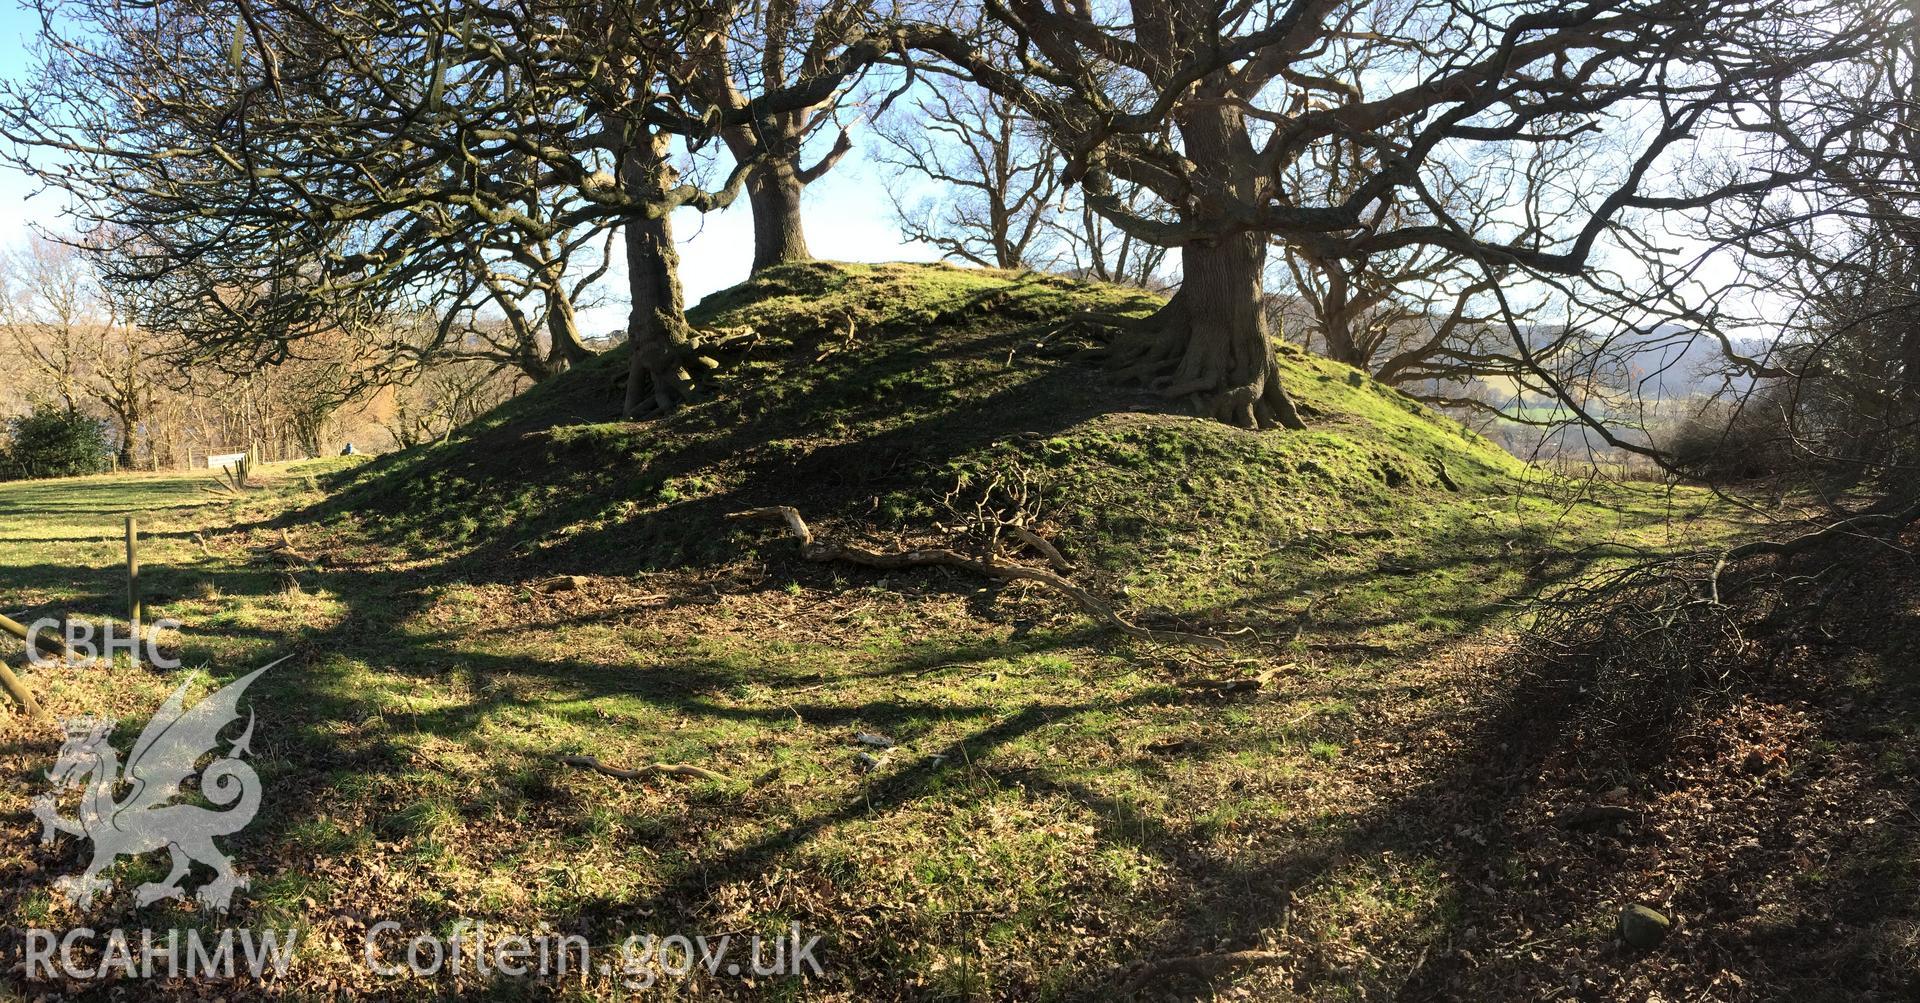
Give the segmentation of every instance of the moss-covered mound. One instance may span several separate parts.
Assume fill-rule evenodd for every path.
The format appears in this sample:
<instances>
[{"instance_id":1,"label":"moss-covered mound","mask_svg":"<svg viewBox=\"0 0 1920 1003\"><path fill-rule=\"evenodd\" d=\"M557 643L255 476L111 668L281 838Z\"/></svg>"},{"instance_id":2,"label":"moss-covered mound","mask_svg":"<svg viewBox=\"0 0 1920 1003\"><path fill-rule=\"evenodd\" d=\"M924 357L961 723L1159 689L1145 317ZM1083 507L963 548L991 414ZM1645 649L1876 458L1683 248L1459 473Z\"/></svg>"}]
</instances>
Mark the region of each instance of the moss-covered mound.
<instances>
[{"instance_id":1,"label":"moss-covered mound","mask_svg":"<svg viewBox=\"0 0 1920 1003\"><path fill-rule=\"evenodd\" d=\"M336 503L379 534L442 554L534 560L541 567L623 573L729 560L764 532L724 520L729 511L789 503L832 532L916 538L956 524L981 500L1010 505L1009 486L1026 485L1027 506L1075 558L1149 599L1175 606L1212 605L1257 591L1281 544L1304 535L1398 525L1509 486L1524 467L1486 440L1352 369L1285 348L1281 369L1313 427L1306 433L1253 433L1179 415L1159 399L1115 385L1099 367L1075 356L1087 344L1073 318L1088 313L1143 315L1159 302L1144 292L1045 276L928 265L813 264L780 268L705 300L691 315L702 328L751 329L759 339L688 408L661 421L618 421L627 357L618 349L503 406L445 444L397 454L363 468Z\"/></svg>"},{"instance_id":2,"label":"moss-covered mound","mask_svg":"<svg viewBox=\"0 0 1920 1003\"><path fill-rule=\"evenodd\" d=\"M1609 925L1622 901L1649 901L1747 959L1744 911L1721 923L1650 849L1735 844L1723 825L1677 843L1648 838L1656 812L1705 818L1696 801L1660 795L1705 775L1733 794L1801 775L1783 766L1735 774L1690 758L1665 774L1577 773L1578 699L1514 704L1499 612L1627 544L1653 552L1719 545L1734 527L1700 493L1543 478L1457 426L1346 369L1289 352L1281 363L1311 431L1252 433L1179 416L1076 357L1078 313L1151 311L1147 295L1038 277L927 266L787 268L711 299L696 320L760 337L685 411L642 425L616 421L626 360L613 354L513 401L445 444L364 462L320 498L301 467L262 470L258 491L214 498L201 473L0 488L0 595L40 611L98 617L117 609L120 515L141 508L150 614L176 619L185 663L227 674L293 656L257 683L265 803L234 850L253 880L231 924L303 931L293 970L267 988L285 995L600 999L633 994L622 969L534 984L479 973L387 981L365 962L369 915L410 930L579 931L605 946L669 931L821 934L824 975L748 982L700 969L651 991L680 998L1108 1000L1141 963L1250 948L1281 953L1287 965L1154 982L1147 992L1265 999L1532 998L1578 969L1596 986L1651 985L1674 998L1735 976L1620 953ZM778 528L725 515L778 502L797 506L821 532L885 547L977 544L980 508L1015 509L1074 564L1073 578L1137 623L1229 637L1230 651L1138 641L1095 622L1057 590L938 567L903 573L804 562ZM0 850L0 919L16 927L92 923L52 883L85 867L83 843ZM123 662L82 672L24 671L51 714L140 714L160 705L182 677ZM60 735L17 716L0 763L0 811L25 819ZM1641 835L1572 831L1554 819L1619 784L1636 791ZM686 762L720 776L686 783L619 780L567 764L581 754L613 766ZM166 864L152 855L120 864L107 913L121 915ZM208 915L191 903L154 903L142 925L203 927ZM1784 690L1770 719L1813 741L1797 697ZM1745 720L1727 714L1723 761L1746 758ZM1846 801L1847 817L1891 817L1884 799ZM1776 872L1738 874L1741 888L1766 889ZM1689 852L1680 873L1728 868Z\"/></svg>"}]
</instances>

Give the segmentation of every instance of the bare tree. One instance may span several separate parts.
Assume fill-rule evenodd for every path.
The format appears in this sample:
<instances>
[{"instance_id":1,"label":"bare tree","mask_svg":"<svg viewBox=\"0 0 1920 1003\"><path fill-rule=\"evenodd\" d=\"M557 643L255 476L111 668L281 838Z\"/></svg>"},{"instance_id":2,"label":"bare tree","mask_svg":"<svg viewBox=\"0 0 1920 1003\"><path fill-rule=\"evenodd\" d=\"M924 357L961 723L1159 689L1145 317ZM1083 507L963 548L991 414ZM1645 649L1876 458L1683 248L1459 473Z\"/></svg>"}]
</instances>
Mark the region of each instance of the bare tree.
<instances>
[{"instance_id":1,"label":"bare tree","mask_svg":"<svg viewBox=\"0 0 1920 1003\"><path fill-rule=\"evenodd\" d=\"M905 237L938 248L944 256L988 267L1011 269L1036 266L1053 221L1060 176L1054 152L1043 133L1006 98L974 85L943 80L939 86L925 87L909 109L880 124L877 130L883 146L875 156L905 176L888 185L888 195ZM913 187L899 183L915 177L938 185L934 195L915 195Z\"/></svg>"},{"instance_id":2,"label":"bare tree","mask_svg":"<svg viewBox=\"0 0 1920 1003\"><path fill-rule=\"evenodd\" d=\"M417 309L440 314L435 337L409 344L418 369L440 356L473 357L516 368L534 382L556 375L593 354L579 328L577 310L593 303L595 286L612 266L611 244L617 231L609 228L599 233L586 229L560 238L515 242L495 252L479 246L448 270L460 280L448 284L448 295L423 299ZM499 323L488 323L489 310L499 312ZM605 243L593 247L596 236Z\"/></svg>"},{"instance_id":3,"label":"bare tree","mask_svg":"<svg viewBox=\"0 0 1920 1003\"><path fill-rule=\"evenodd\" d=\"M1875 477L1887 491L1909 496L1920 483L1920 7L1888 0L1860 0L1846 7L1847 18L1874 27L1878 40L1838 67L1774 84L1741 122L1750 144L1742 154L1784 183L1713 207L1698 217L1698 235L1736 258L1740 271L1712 320L1719 328L1758 333L1743 343L1722 335L1728 349L1724 377L1732 408L1707 412L1716 442L1746 451L1763 442L1797 464L1853 477Z\"/></svg>"},{"instance_id":4,"label":"bare tree","mask_svg":"<svg viewBox=\"0 0 1920 1003\"><path fill-rule=\"evenodd\" d=\"M1474 260L1550 275L1579 275L1589 268L1596 244L1631 210L1663 204L1672 194L1654 190L1655 165L1681 152L1768 82L1801 71L1832 38L1815 15L1781 1L1630 0L1523 8L1459 0L1435 6L1324 0L1224 3L1201 0L1132 3L1124 10L1025 1L986 5L982 13L1015 40L1017 59L1001 61L958 29L937 34L922 45L1047 126L1094 209L1131 234L1180 250L1182 289L1152 323L1121 338L1111 352L1124 371L1220 420L1250 427L1304 424L1279 382L1263 306L1263 270L1269 238L1312 248L1321 258L1359 260L1415 246L1437 246ZM1432 167L1442 156L1508 163L1531 147L1595 143L1596 136L1617 142L1617 155L1589 158L1584 168L1605 181L1605 198L1571 207L1537 236L1469 227L1432 196ZM1287 167L1336 142L1361 144L1378 154L1345 190L1282 185ZM1168 212L1142 215L1117 199L1117 180L1150 190ZM1369 226L1382 199L1423 206L1427 216ZM1357 62L1372 67L1359 86L1339 72Z\"/></svg>"},{"instance_id":5,"label":"bare tree","mask_svg":"<svg viewBox=\"0 0 1920 1003\"><path fill-rule=\"evenodd\" d=\"M1328 357L1371 373L1383 382L1411 386L1438 381L1463 384L1478 376L1504 375L1498 368L1479 364L1478 339L1493 319L1491 291L1512 269L1482 270L1473 260L1447 247L1419 244L1360 257L1333 255L1313 242L1276 242L1284 274L1281 287L1292 289L1307 321L1302 341ZM1360 143L1335 139L1319 147L1287 168L1287 184L1294 189L1351 195L1353 188L1380 170L1378 151ZM1508 200L1487 195L1488 170L1476 184L1470 166L1436 162L1429 174L1428 192L1471 232L1485 232L1496 225L1491 212L1508 207ZM1372 230L1434 222L1424 206L1389 194L1374 202L1363 225ZM1528 166L1532 198L1548 191L1563 200L1578 180L1557 176L1538 163ZM1528 212L1520 225L1530 238L1538 238L1537 212ZM1347 70L1355 85L1367 68L1363 63Z\"/></svg>"},{"instance_id":6,"label":"bare tree","mask_svg":"<svg viewBox=\"0 0 1920 1003\"><path fill-rule=\"evenodd\" d=\"M1097 281L1128 285L1157 292L1171 292L1174 286L1165 272L1169 248L1139 238L1112 224L1077 194L1077 188L1059 191L1060 207L1045 221L1062 249L1060 257L1074 276ZM1151 197L1137 185L1119 185L1115 195L1130 211L1143 213L1150 210Z\"/></svg>"},{"instance_id":7,"label":"bare tree","mask_svg":"<svg viewBox=\"0 0 1920 1003\"><path fill-rule=\"evenodd\" d=\"M87 410L112 419L118 463L125 469L136 465L143 423L149 418L166 367L169 346L163 337L134 323L129 305L98 280L95 260L83 249L37 235L8 257L0 278L0 325L4 325L18 355L50 394L27 393L28 398L49 397L71 411Z\"/></svg>"},{"instance_id":8,"label":"bare tree","mask_svg":"<svg viewBox=\"0 0 1920 1003\"><path fill-rule=\"evenodd\" d=\"M731 118L721 135L735 160L759 165L745 182L754 227L753 273L780 263L811 260L801 213L802 191L830 171L853 146L849 124L837 121L842 90L827 92L817 103L770 110L754 109L752 95L776 92L824 72L843 46L862 37L870 28L874 13L868 0L829 0L816 6L787 0L745 3L730 0L710 5L711 30L694 43L700 73L692 93L698 102ZM833 143L810 164L804 162L809 139L833 124L838 126Z\"/></svg>"},{"instance_id":9,"label":"bare tree","mask_svg":"<svg viewBox=\"0 0 1920 1003\"><path fill-rule=\"evenodd\" d=\"M25 246L0 259L0 324L5 324L14 350L33 372L17 371L20 379L32 378L45 388L48 396L72 412L81 404L87 342L102 327L102 301L90 263L72 248L36 235Z\"/></svg>"},{"instance_id":10,"label":"bare tree","mask_svg":"<svg viewBox=\"0 0 1920 1003\"><path fill-rule=\"evenodd\" d=\"M695 96L696 54L710 27L706 10L635 0L556 0L507 9L477 0L322 7L290 0L197 0L136 11L112 0L63 0L41 29L45 59L27 81L0 87L0 131L15 144L12 161L45 183L69 191L82 229L118 224L138 237L120 248L113 280L149 289L142 318L205 349L267 362L283 359L299 339L375 327L397 297L476 244L474 234L509 227L521 242L564 240L580 226L616 224L625 236L632 358L625 411L636 417L672 408L686 396L694 377L713 366L686 323L670 217L676 209L716 210L732 202L756 163L742 160L712 188L684 179L682 158L740 121L821 104L861 69L902 44L881 32L850 31L845 45L775 94L759 93L745 109L715 112ZM548 220L527 213L534 203L563 206ZM57 152L59 168L29 152Z\"/></svg>"},{"instance_id":11,"label":"bare tree","mask_svg":"<svg viewBox=\"0 0 1920 1003\"><path fill-rule=\"evenodd\" d=\"M456 360L422 373L415 381L394 388L392 413L381 423L398 445L405 448L444 440L460 427L478 418L488 410L510 398L517 390L520 382L511 371L479 360Z\"/></svg>"}]
</instances>

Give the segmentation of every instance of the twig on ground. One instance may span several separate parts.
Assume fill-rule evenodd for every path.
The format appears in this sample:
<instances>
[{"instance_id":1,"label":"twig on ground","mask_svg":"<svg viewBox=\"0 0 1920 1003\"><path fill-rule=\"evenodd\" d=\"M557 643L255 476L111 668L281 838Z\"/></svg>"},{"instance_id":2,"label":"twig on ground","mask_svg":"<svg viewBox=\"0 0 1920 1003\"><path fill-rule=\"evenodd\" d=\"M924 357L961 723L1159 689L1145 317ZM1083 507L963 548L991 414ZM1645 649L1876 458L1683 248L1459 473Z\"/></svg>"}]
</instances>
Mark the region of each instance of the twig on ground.
<instances>
[{"instance_id":1,"label":"twig on ground","mask_svg":"<svg viewBox=\"0 0 1920 1003\"><path fill-rule=\"evenodd\" d=\"M1253 676L1199 680L1185 684L1192 689L1223 695L1262 689L1281 672L1297 668L1297 664L1291 662L1280 666L1267 668Z\"/></svg>"}]
</instances>

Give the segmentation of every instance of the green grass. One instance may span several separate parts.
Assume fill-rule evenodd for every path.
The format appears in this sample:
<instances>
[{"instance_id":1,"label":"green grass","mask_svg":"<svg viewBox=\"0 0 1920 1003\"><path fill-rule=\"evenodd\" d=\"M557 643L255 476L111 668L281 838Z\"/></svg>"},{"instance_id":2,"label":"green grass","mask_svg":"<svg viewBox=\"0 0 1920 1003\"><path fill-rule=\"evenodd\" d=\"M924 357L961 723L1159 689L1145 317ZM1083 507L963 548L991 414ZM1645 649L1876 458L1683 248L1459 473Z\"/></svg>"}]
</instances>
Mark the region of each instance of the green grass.
<instances>
[{"instance_id":1,"label":"green grass","mask_svg":"<svg viewBox=\"0 0 1920 1003\"><path fill-rule=\"evenodd\" d=\"M1735 528L1702 497L1633 485L1571 486L1538 473L1395 392L1303 354L1283 358L1290 389L1312 411L1312 432L1255 434L1185 418L1038 344L1073 310L1150 310L1145 295L1034 276L915 266L812 266L781 270L701 306L701 324L757 329L765 341L692 407L659 423L618 423L617 352L511 402L450 442L335 472L335 462L262 471L266 487L241 502L206 495L207 474L0 485L0 608L111 617L119 601L119 519L141 510L153 614L178 617L187 665L223 679L283 654L294 656L255 686L266 808L231 847L265 894L243 898L233 922L298 914L317 934L295 965L294 988L341 984L404 995L511 987L380 984L358 965L355 917L392 917L424 931L472 917L499 929L584 928L601 944L638 932L769 930L795 921L828 937L824 980L759 987L815 997L1038 998L1089 996L1130 961L1279 937L1288 894L1300 890L1301 930L1367 922L1369 942L1439 943L1454 926L1445 879L1416 859L1352 868L1320 855L1365 831L1382 715L1450 699L1433 665L1504 628L1511 603L1589 566L1588 545L1693 546ZM1250 634L1228 658L1116 640L1050 592L938 572L884 574L798 562L790 539L724 517L753 504L797 504L819 528L885 545L941 541L987 489L1025 480L1039 499L1033 520L1078 566L1080 579L1142 621ZM124 743L182 675L128 667L28 673L51 711L114 714ZM70 842L0 856L8 923L80 921L44 885L78 861ZM21 820L58 737L14 722L0 807ZM617 765L688 762L725 774L724 782L620 781L560 765L577 752ZM1268 670L1273 684L1226 698L1190 683ZM856 768L863 730L898 742L876 771ZM673 991L738 996L738 983L703 978ZM266 553L284 530L306 558L289 564ZM579 591L547 592L538 583L563 572L586 577ZM592 978L563 990L590 996L611 988Z\"/></svg>"}]
</instances>

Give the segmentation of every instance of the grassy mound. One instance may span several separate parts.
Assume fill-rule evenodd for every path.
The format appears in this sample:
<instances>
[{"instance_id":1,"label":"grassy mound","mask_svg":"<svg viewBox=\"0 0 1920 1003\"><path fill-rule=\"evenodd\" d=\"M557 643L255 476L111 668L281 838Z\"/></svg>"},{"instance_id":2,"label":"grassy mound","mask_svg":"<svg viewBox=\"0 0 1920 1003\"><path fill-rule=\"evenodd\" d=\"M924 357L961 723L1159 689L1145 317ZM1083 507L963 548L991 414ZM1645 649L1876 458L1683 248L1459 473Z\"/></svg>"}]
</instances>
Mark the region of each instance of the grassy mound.
<instances>
[{"instance_id":1,"label":"grassy mound","mask_svg":"<svg viewBox=\"0 0 1920 1003\"><path fill-rule=\"evenodd\" d=\"M375 534L417 550L465 555L477 576L509 555L517 566L621 574L724 562L750 551L763 531L726 522L726 513L754 506L791 503L828 532L893 539L921 537L958 522L982 499L998 505L1007 485L1026 485L1029 513L1076 559L1144 603L1192 612L1229 606L1297 578L1286 571L1326 553L1286 553L1287 543L1386 526L1421 527L1420 538L1471 533L1488 496L1509 493L1526 469L1486 439L1347 367L1284 347L1280 368L1313 427L1303 434L1256 434L1170 413L1162 400L1114 386L1099 368L1072 357L1082 347L1069 320L1084 311L1144 316L1159 302L1147 293L1044 276L926 265L812 264L781 267L708 299L691 313L697 327L756 331L760 341L694 405L663 421L618 422L627 353L618 349L501 407L448 443L392 456L361 470L336 504L366 519Z\"/></svg>"},{"instance_id":2,"label":"grassy mound","mask_svg":"<svg viewBox=\"0 0 1920 1003\"><path fill-rule=\"evenodd\" d=\"M1256 947L1286 953L1289 964L1203 982L1173 975L1153 991L1235 990L1252 998L1385 999L1461 952L1533 942L1551 927L1477 909L1483 889L1517 882L1477 814L1509 803L1476 777L1510 758L1474 717L1499 712L1481 629L1508 603L1585 567L1603 542L1652 548L1705 546L1733 528L1698 495L1632 486L1572 486L1544 478L1453 424L1343 368L1289 352L1281 364L1312 431L1251 433L1177 416L1072 357L1075 312L1152 310L1147 295L1035 276L930 267L815 265L780 270L702 304L699 323L756 330L762 340L693 407L645 425L615 421L626 359L615 353L515 400L443 445L360 463L323 499L304 467L262 471L259 490L216 499L200 473L0 487L0 594L24 614L111 615L125 593L115 550L124 510L141 508L149 615L186 624L169 638L188 665L225 677L291 655L248 692L261 708L257 767L272 793L231 852L255 881L226 923L306 931L278 995L601 999L631 994L612 973L538 986L476 974L404 981L380 978L363 961L369 916L432 932L479 920L495 931L578 930L605 946L639 933L806 930L824 936L826 975L750 983L697 971L646 998L1112 999L1115 980L1143 961ZM886 547L954 540L979 506L1022 506L1090 588L1142 622L1240 633L1227 654L1135 642L1100 628L1050 590L935 570L906 574L800 563L792 542L726 513L772 503L796 505L820 531ZM15 928L107 924L68 907L51 882L85 865L80 843L19 841L0 854L0 918ZM182 678L125 664L27 674L51 714L106 713L136 723ZM0 719L0 811L25 821L61 735ZM610 764L691 763L725 777L684 783L617 780L565 764L583 753ZM109 909L130 910L138 883L164 876L163 855L119 866ZM206 926L216 918L185 901L140 912L147 928ZM1607 959L1610 933L1581 926L1568 948ZM1511 998L1442 988L1409 998ZM557 573L576 576L562 592L536 584Z\"/></svg>"}]
</instances>

